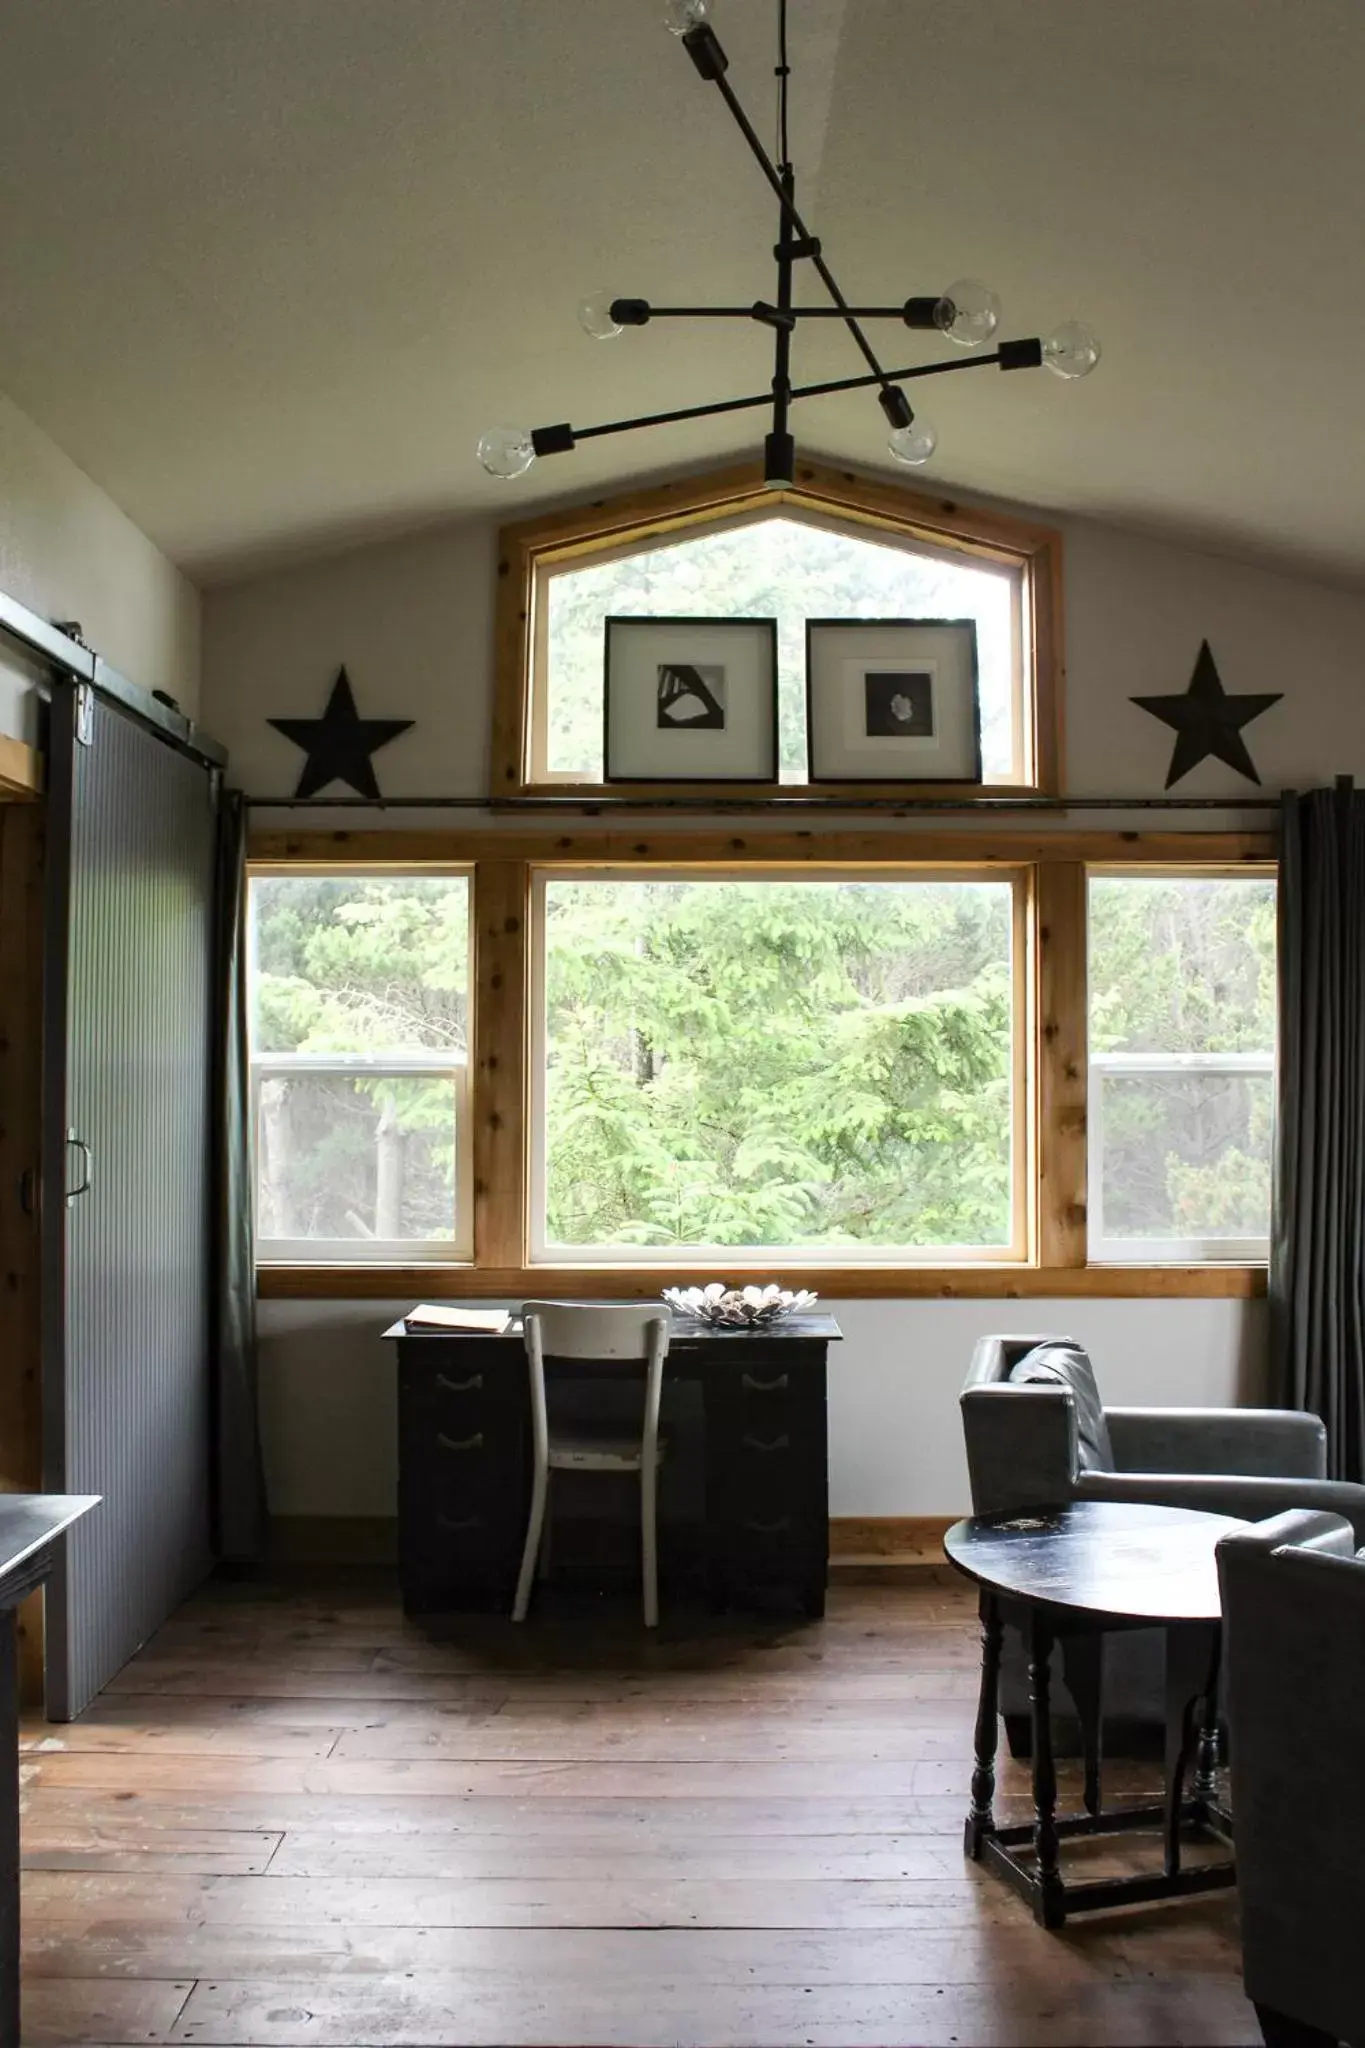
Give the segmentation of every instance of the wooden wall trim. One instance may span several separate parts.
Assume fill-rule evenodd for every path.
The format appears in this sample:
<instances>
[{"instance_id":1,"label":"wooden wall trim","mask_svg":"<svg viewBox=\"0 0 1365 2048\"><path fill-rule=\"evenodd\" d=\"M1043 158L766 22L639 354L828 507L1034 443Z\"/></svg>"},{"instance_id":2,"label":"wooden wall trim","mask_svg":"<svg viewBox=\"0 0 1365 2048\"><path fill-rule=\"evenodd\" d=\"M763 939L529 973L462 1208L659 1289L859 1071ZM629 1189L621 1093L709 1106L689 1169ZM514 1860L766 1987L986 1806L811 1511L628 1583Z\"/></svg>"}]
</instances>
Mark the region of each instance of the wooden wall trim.
<instances>
[{"instance_id":1,"label":"wooden wall trim","mask_svg":"<svg viewBox=\"0 0 1365 2048\"><path fill-rule=\"evenodd\" d=\"M473 884L474 962L473 1218L475 1259L479 1267L521 1267L526 1259L528 960L528 870L523 860L495 859L479 862Z\"/></svg>"},{"instance_id":2,"label":"wooden wall trim","mask_svg":"<svg viewBox=\"0 0 1365 2048\"><path fill-rule=\"evenodd\" d=\"M1256 865L1275 861L1277 837L1267 832L1127 831L1004 823L987 826L826 826L766 829L766 825L704 826L692 832L642 819L618 825L501 823L491 818L480 824L396 830L263 830L250 835L249 859L263 866L456 866L489 860L599 864L650 862L677 864L808 866L818 864L1024 865L1053 861L1107 865Z\"/></svg>"},{"instance_id":3,"label":"wooden wall trim","mask_svg":"<svg viewBox=\"0 0 1365 2048\"><path fill-rule=\"evenodd\" d=\"M516 1302L553 1293L592 1299L650 1299L664 1286L720 1277L740 1285L776 1281L787 1286L811 1288L830 1300L863 1299L1019 1300L1057 1298L1260 1298L1267 1292L1264 1265L1050 1267L1003 1264L834 1266L730 1263L718 1266L682 1259L670 1266L449 1265L261 1266L256 1285L261 1299L361 1299L412 1303L425 1299L467 1299Z\"/></svg>"},{"instance_id":4,"label":"wooden wall trim","mask_svg":"<svg viewBox=\"0 0 1365 2048\"><path fill-rule=\"evenodd\" d=\"M268 1557L272 1563L290 1565L392 1565L397 1559L397 1517L357 1516L273 1516L268 1530ZM830 1519L830 1569L834 1573L943 1566L943 1536L957 1516L844 1517Z\"/></svg>"},{"instance_id":5,"label":"wooden wall trim","mask_svg":"<svg viewBox=\"0 0 1365 2048\"><path fill-rule=\"evenodd\" d=\"M1053 862L1037 867L1035 936L1037 1072L1034 1103L1036 1143L1037 1257L1043 1268L1084 1268L1087 1255L1087 939L1086 868L1081 862Z\"/></svg>"},{"instance_id":6,"label":"wooden wall trim","mask_svg":"<svg viewBox=\"0 0 1365 2048\"><path fill-rule=\"evenodd\" d=\"M33 800L41 795L45 786L44 761L36 749L10 735L0 734L0 801Z\"/></svg>"},{"instance_id":7,"label":"wooden wall trim","mask_svg":"<svg viewBox=\"0 0 1365 2048\"><path fill-rule=\"evenodd\" d=\"M946 1562L943 1547L944 1536L958 1516L846 1516L830 1517L830 1572L912 1567L926 1568L943 1566ZM965 1516L971 1510L965 1506L960 1513Z\"/></svg>"}]
</instances>

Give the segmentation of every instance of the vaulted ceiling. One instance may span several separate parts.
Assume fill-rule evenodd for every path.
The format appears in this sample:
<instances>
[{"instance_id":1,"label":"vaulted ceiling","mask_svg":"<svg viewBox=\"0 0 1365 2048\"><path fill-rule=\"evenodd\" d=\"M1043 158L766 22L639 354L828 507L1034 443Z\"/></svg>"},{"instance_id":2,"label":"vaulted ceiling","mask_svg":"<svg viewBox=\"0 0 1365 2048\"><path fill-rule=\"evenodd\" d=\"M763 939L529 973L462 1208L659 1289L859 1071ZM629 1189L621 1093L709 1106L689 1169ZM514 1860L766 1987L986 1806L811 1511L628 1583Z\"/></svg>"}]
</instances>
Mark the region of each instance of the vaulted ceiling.
<instances>
[{"instance_id":1,"label":"vaulted ceiling","mask_svg":"<svg viewBox=\"0 0 1365 2048\"><path fill-rule=\"evenodd\" d=\"M0 385L176 559L207 581L340 539L482 507L530 511L539 499L755 445L759 415L602 441L501 485L475 467L473 444L490 421L592 421L764 387L770 354L760 331L660 325L596 345L575 324L576 299L598 285L659 300L749 299L770 291L774 210L726 115L662 25L660 0L32 0L5 10L0 109ZM978 274L1002 294L1005 333L1031 334L1079 314L1101 331L1105 360L1085 384L985 372L924 387L941 443L925 479L1103 517L1365 583L1365 434L1362 429L1365 6L1349 0L791 0L800 194L850 296L889 302ZM712 0L734 81L765 134L771 131L774 0ZM862 393L801 407L795 425L810 452L885 465L885 425ZM826 328L798 342L803 377L855 371L847 338ZM887 326L887 357L915 361L930 345Z\"/></svg>"}]
</instances>

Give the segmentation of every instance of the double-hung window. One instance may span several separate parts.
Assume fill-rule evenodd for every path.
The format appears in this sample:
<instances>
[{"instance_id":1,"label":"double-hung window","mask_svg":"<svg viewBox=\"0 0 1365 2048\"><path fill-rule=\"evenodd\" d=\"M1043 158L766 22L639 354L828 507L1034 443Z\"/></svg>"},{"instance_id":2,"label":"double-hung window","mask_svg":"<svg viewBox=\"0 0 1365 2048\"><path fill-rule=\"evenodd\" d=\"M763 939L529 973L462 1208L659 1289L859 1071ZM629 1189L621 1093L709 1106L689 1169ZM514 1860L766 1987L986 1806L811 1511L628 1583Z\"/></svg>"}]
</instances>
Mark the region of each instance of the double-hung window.
<instances>
[{"instance_id":1,"label":"double-hung window","mask_svg":"<svg viewBox=\"0 0 1365 2048\"><path fill-rule=\"evenodd\" d=\"M1089 1228L1091 1260L1152 1262L1249 1261L1267 1257L1271 1191L1275 1059L1276 885L1271 873L1110 873L1092 873L1089 885Z\"/></svg>"},{"instance_id":2,"label":"double-hung window","mask_svg":"<svg viewBox=\"0 0 1365 2048\"><path fill-rule=\"evenodd\" d=\"M467 873L297 871L253 874L250 886L249 1004L258 1255L264 1263L452 1260L471 1256L469 1069L470 1019L469 877Z\"/></svg>"}]
</instances>

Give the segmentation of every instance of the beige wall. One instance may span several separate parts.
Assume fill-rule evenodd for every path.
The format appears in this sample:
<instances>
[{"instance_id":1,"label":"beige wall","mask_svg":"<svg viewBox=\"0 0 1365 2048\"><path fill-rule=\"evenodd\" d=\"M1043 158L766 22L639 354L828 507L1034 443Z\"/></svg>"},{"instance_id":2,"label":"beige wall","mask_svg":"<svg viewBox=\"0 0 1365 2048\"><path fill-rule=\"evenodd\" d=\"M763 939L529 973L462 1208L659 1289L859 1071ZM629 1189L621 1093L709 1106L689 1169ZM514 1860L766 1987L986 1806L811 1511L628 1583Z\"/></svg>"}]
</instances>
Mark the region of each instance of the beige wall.
<instances>
[{"instance_id":1,"label":"beige wall","mask_svg":"<svg viewBox=\"0 0 1365 2048\"><path fill-rule=\"evenodd\" d=\"M299 752L264 722L273 714L315 715L340 664L346 662L363 714L412 717L418 724L376 757L381 789L414 796L477 795L487 788L496 525L483 518L466 520L205 593L204 722L231 751L233 778L254 795L287 794L297 776ZM1229 692L1284 692L1284 699L1249 728L1248 741L1267 791L1365 770L1365 596L1074 520L1060 522L1066 538L1067 782L1072 794L1154 796L1162 793L1173 735L1128 698L1184 690L1202 640L1208 638ZM1181 783L1179 794L1207 797L1260 794L1229 768L1208 761ZM508 518L524 516L525 503L508 495Z\"/></svg>"},{"instance_id":2,"label":"beige wall","mask_svg":"<svg viewBox=\"0 0 1365 2048\"><path fill-rule=\"evenodd\" d=\"M1129 695L1182 691L1207 636L1230 692L1284 691L1285 697L1248 734L1267 791L1365 771L1365 597L1128 535L1094 523L1067 521L1068 785L1073 794L1160 795L1174 736L1127 702ZM378 757L381 788L413 795L478 794L486 790L495 528L470 520L206 594L204 707L207 724L231 749L233 778L259 796L288 791L300 757L263 722L272 713L315 713L339 664L347 663L364 714L414 717L419 724ZM831 1363L831 1491L836 1514L950 1514L967 1503L956 1399L973 1341L991 1329L1071 1330L1091 1345L1108 1399L1215 1405L1256 1397L1264 1343L1264 1305L1227 1300L1015 1302L838 1302L845 1339ZM393 1365L377 1335L406 1303L265 1302L262 1309L266 1449L273 1506L283 1514L379 1514L392 1509L394 1481ZM1236 798L1250 786L1213 762L1181 784L1184 794L1230 798L1230 809L1177 821L1211 826L1234 821ZM399 811L356 819L359 823L403 822ZM526 503L508 496L508 518L524 516Z\"/></svg>"},{"instance_id":3,"label":"beige wall","mask_svg":"<svg viewBox=\"0 0 1365 2048\"><path fill-rule=\"evenodd\" d=\"M134 683L171 694L189 716L198 714L200 671L200 604L197 590L95 484L16 406L0 393L0 589L46 618L79 620L86 642ZM36 668L0 646L0 730L33 745L36 738Z\"/></svg>"},{"instance_id":4,"label":"beige wall","mask_svg":"<svg viewBox=\"0 0 1365 2048\"><path fill-rule=\"evenodd\" d=\"M990 1332L1072 1334L1090 1350L1104 1398L1111 1404L1194 1406L1257 1403L1262 1386L1265 1304L1210 1299L1183 1301L839 1301L831 1303L845 1340L831 1348L829 1374L830 1501L835 1516L953 1515L965 1510L969 1499L957 1398L976 1338ZM269 1495L275 1514L383 1516L396 1511L396 1451L394 1350L378 1336L412 1303L268 1301L260 1304L263 1431Z\"/></svg>"}]
</instances>

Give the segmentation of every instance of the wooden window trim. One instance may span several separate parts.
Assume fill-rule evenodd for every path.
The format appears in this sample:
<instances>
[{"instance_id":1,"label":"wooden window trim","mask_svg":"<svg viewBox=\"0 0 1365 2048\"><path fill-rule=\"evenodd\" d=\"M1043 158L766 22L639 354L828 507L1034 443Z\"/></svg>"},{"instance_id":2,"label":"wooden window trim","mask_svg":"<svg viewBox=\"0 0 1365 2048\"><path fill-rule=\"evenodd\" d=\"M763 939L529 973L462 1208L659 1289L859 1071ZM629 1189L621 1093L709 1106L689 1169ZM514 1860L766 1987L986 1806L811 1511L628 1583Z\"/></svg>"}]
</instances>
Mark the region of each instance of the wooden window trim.
<instances>
[{"instance_id":1,"label":"wooden window trim","mask_svg":"<svg viewBox=\"0 0 1365 2048\"><path fill-rule=\"evenodd\" d=\"M543 863L622 865L637 861L731 865L867 865L1016 866L1060 861L1123 868L1240 870L1275 862L1277 839L1271 832L1137 832L1006 823L960 827L887 826L779 828L706 824L693 833L670 824L656 830L650 820L603 824L597 821L527 825L490 819L455 826L391 830L261 829L251 833L248 856L253 869L320 871L337 866L384 868L459 867L496 858Z\"/></svg>"},{"instance_id":2,"label":"wooden window trim","mask_svg":"<svg viewBox=\"0 0 1365 2048\"><path fill-rule=\"evenodd\" d=\"M42 755L33 747L15 737L0 733L0 801L34 801L42 795L44 788L44 767Z\"/></svg>"},{"instance_id":3,"label":"wooden window trim","mask_svg":"<svg viewBox=\"0 0 1365 2048\"><path fill-rule=\"evenodd\" d=\"M792 1280L834 1298L976 1299L1258 1297L1265 1293L1264 1265L1144 1266L1085 1263L1086 887L1088 871L1238 873L1274 865L1272 834L1096 832L1061 828L930 830L640 832L598 826L506 829L491 823L419 832L274 832L252 835L252 870L316 872L339 866L399 870L473 868L474 1257L469 1263L265 1266L258 1271L258 1293L273 1299L521 1298L549 1286L611 1298L647 1295L680 1275ZM694 1258L653 1266L599 1262L560 1265L527 1260L529 895L531 866L623 868L666 864L714 871L786 868L1029 869L1027 971L1015 978L1026 1009L1034 1078L1028 1152L1030 1222L1026 1260L925 1263L706 1265Z\"/></svg>"},{"instance_id":4,"label":"wooden window trim","mask_svg":"<svg viewBox=\"0 0 1365 2048\"><path fill-rule=\"evenodd\" d=\"M1024 690L1024 761L1033 767L1033 780L989 787L988 794L1059 794L1062 785L1064 678L1061 534L1053 528L916 492L893 481L802 461L790 488L767 488L758 463L746 463L560 510L504 528L499 537L495 609L491 789L498 799L526 796L543 787L562 794L630 796L643 793L632 784L531 783L534 677L544 652L536 602L539 573L545 567L642 548L685 531L745 521L785 508L812 518L862 525L901 540L966 554L1023 572L1023 668L1032 685ZM815 795L832 801L904 795L905 784L783 784L784 795ZM915 785L918 797L959 794L969 806L976 786L942 783ZM726 785L730 796L771 796L771 784ZM715 786L699 783L679 787L703 795Z\"/></svg>"},{"instance_id":5,"label":"wooden window trim","mask_svg":"<svg viewBox=\"0 0 1365 2048\"><path fill-rule=\"evenodd\" d=\"M747 1266L735 1261L712 1269L693 1261L674 1266L389 1266L271 1266L258 1269L257 1293L260 1299L368 1299L405 1304L425 1299L524 1300L554 1291L570 1298L647 1299L682 1279L724 1278L736 1285L773 1281L812 1289L831 1299L1017 1300L1091 1298L1261 1298L1266 1293L1266 1268L1260 1265L1043 1267L1016 1264L955 1266Z\"/></svg>"}]
</instances>

